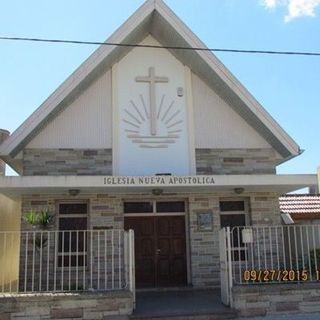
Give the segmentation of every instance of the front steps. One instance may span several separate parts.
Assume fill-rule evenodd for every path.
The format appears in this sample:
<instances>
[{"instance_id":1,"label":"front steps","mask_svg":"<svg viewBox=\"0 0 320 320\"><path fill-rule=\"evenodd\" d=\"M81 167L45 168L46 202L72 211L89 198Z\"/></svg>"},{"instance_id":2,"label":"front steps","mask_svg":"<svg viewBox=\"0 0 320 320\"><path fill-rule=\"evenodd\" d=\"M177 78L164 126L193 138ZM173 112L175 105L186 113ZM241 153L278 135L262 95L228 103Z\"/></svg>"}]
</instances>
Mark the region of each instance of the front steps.
<instances>
[{"instance_id":1,"label":"front steps","mask_svg":"<svg viewBox=\"0 0 320 320\"><path fill-rule=\"evenodd\" d=\"M225 306L221 302L220 293L220 289L195 290L193 289L183 288L179 290L141 291L137 293L136 309L133 314L128 318L131 320L223 320L234 319L238 316L236 311Z\"/></svg>"},{"instance_id":2,"label":"front steps","mask_svg":"<svg viewBox=\"0 0 320 320\"><path fill-rule=\"evenodd\" d=\"M237 318L237 314L235 310L230 309L230 311L221 313L210 314L206 314L178 315L158 315L160 316L153 315L149 315L151 316L145 315L141 316L137 315L138 316L133 315L128 318L131 320L224 320L235 319Z\"/></svg>"}]
</instances>

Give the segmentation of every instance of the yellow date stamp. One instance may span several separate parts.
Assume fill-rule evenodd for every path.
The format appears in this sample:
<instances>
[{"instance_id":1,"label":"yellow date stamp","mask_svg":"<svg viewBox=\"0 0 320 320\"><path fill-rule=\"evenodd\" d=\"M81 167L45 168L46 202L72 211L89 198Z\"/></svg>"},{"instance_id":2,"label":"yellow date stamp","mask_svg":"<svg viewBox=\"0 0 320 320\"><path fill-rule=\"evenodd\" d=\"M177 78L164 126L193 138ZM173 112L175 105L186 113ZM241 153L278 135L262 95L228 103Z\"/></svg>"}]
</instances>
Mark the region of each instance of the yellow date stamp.
<instances>
[{"instance_id":1,"label":"yellow date stamp","mask_svg":"<svg viewBox=\"0 0 320 320\"><path fill-rule=\"evenodd\" d=\"M282 282L305 281L310 280L309 272L306 270L291 270L293 269L288 270L266 269L260 270L245 270L243 273L243 280L249 282L275 282L273 281Z\"/></svg>"}]
</instances>

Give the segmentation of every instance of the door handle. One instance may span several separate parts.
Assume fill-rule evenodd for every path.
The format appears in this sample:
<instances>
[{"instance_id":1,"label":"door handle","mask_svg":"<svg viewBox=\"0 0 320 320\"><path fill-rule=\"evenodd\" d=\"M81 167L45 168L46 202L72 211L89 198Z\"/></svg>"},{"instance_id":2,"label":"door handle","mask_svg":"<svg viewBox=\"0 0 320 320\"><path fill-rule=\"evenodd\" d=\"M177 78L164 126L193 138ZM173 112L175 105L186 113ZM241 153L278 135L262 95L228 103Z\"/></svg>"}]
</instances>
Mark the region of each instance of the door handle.
<instances>
[{"instance_id":1,"label":"door handle","mask_svg":"<svg viewBox=\"0 0 320 320\"><path fill-rule=\"evenodd\" d=\"M160 248L159 250L158 248L156 251L156 255L157 253L159 255L161 252Z\"/></svg>"}]
</instances>

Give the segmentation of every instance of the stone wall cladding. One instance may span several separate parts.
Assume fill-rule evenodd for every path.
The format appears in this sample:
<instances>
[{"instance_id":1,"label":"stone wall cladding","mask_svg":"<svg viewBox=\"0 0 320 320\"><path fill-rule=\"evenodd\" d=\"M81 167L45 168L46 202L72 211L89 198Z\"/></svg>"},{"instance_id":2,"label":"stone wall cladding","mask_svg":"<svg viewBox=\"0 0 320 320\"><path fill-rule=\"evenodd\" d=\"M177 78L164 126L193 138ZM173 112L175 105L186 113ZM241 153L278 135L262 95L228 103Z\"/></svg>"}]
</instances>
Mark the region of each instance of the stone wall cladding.
<instances>
[{"instance_id":1,"label":"stone wall cladding","mask_svg":"<svg viewBox=\"0 0 320 320\"><path fill-rule=\"evenodd\" d=\"M189 197L189 221L190 243L191 272L192 284L196 287L209 287L220 286L220 274L219 251L219 237L220 221L218 213L219 211L219 197L208 195L200 195L196 196ZM210 210L213 214L213 229L210 231L199 231L197 221L199 212L202 212Z\"/></svg>"},{"instance_id":2,"label":"stone wall cladding","mask_svg":"<svg viewBox=\"0 0 320 320\"><path fill-rule=\"evenodd\" d=\"M252 225L257 225L261 226L266 225L281 225L281 220L279 204L279 198L280 194L275 192L259 192L250 194L250 200L251 222Z\"/></svg>"},{"instance_id":3,"label":"stone wall cladding","mask_svg":"<svg viewBox=\"0 0 320 320\"><path fill-rule=\"evenodd\" d=\"M23 174L27 176L34 175L38 175L42 176L49 175L112 175L112 149L25 149L23 157ZM279 160L274 150L270 149L196 149L196 170L198 175L223 174L273 174L277 171L275 168Z\"/></svg>"},{"instance_id":4,"label":"stone wall cladding","mask_svg":"<svg viewBox=\"0 0 320 320\"><path fill-rule=\"evenodd\" d=\"M64 176L71 175L112 175L112 149L25 149L23 155L23 175L28 176L53 176L60 175Z\"/></svg>"},{"instance_id":5,"label":"stone wall cladding","mask_svg":"<svg viewBox=\"0 0 320 320\"><path fill-rule=\"evenodd\" d=\"M132 314L133 308L133 298L130 292L125 291L121 292L95 293L65 294L61 293L57 294L37 294L0 296L0 319L8 320L11 319L24 320L37 319L77 319L81 320L92 319L123 319L129 319L128 315Z\"/></svg>"},{"instance_id":6,"label":"stone wall cladding","mask_svg":"<svg viewBox=\"0 0 320 320\"><path fill-rule=\"evenodd\" d=\"M54 219L57 217L57 204L60 201L88 201L89 206L88 229L95 229L96 227L110 229L110 228L117 229L123 229L123 211L121 197L107 194L87 194L89 195L81 194L76 197L70 196L66 194L47 195L45 194L35 194L31 195L25 195L22 199L22 210L21 231L35 230L31 226L27 224L23 218L23 215L30 210L39 211L46 209L48 210L50 215L54 216L53 223L46 230L58 230L58 219Z\"/></svg>"},{"instance_id":7,"label":"stone wall cladding","mask_svg":"<svg viewBox=\"0 0 320 320\"><path fill-rule=\"evenodd\" d=\"M22 197L22 208L21 231L33 231L27 239L25 233L21 238L20 272L19 283L20 290L33 291L32 286L34 282L35 288L39 288L40 278L42 290L46 290L46 274L39 278L40 270L39 255L35 254L35 272L33 273L32 263L33 259L33 239L32 234L38 230L27 224L23 217L25 213L31 210L38 212L42 210L47 209L53 218L52 223L47 227L45 231L50 231L59 230L59 221L57 213L57 204L61 201L87 201L89 205L88 207L89 213L87 230L95 230L91 238L93 241L92 252L88 257L94 259L92 273L93 271L93 284L96 289L99 276L97 271L98 265L98 241L97 237L100 237L101 249L104 244L103 237L108 237L107 246L111 248L110 242L112 230L114 230L114 237L117 239L122 239L122 235L123 225L122 203L120 198L111 195L101 194L79 195L76 198L68 195L40 195L35 194ZM54 243L55 239L54 234L51 234L45 245L43 253L43 269L49 268L49 290L53 290L56 285L59 291L61 288L61 280L62 275L61 271L55 273L54 266L56 262L54 249L55 245ZM117 284L126 280L123 278L124 266L122 263L121 276L119 280L119 273L115 272L114 278L108 277L108 289L113 285L109 281L113 281ZM90 288L89 278L87 275L84 282L82 282L82 274L80 271L78 275L80 280L77 282L80 288ZM73 286L76 280L74 272L71 272L71 285ZM26 269L24 265L28 262L27 275L27 281L25 282ZM63 274L65 279L68 279L68 268ZM47 259L47 249L51 252ZM105 286L105 282L101 281L101 286ZM28 253L27 258L25 252L28 247ZM107 249L108 255L113 251ZM118 240L114 243L118 247ZM107 256L109 262L112 257ZM108 263L108 273L109 271L110 263ZM117 252L114 257L117 259ZM46 232L43 237L47 237Z\"/></svg>"},{"instance_id":8,"label":"stone wall cladding","mask_svg":"<svg viewBox=\"0 0 320 320\"><path fill-rule=\"evenodd\" d=\"M273 174L277 172L275 168L279 161L274 150L265 148L266 149L196 149L196 169L197 175L235 174Z\"/></svg>"},{"instance_id":9,"label":"stone wall cladding","mask_svg":"<svg viewBox=\"0 0 320 320\"><path fill-rule=\"evenodd\" d=\"M245 193L235 198L234 194L228 193L193 195L189 197L189 228L191 267L191 274L192 284L197 287L220 287L219 241L220 219L220 212L219 203L220 199L245 200L249 200L249 224L262 226L265 225L280 225L280 221L279 204L278 200L279 194L267 192L256 192L254 193ZM197 216L199 212L211 212L213 213L213 227L212 231L198 231Z\"/></svg>"},{"instance_id":10,"label":"stone wall cladding","mask_svg":"<svg viewBox=\"0 0 320 320\"><path fill-rule=\"evenodd\" d=\"M189 273L189 283L196 287L220 287L219 241L220 217L219 200L228 198L235 200L249 199L249 220L252 225L280 225L279 205L278 200L279 194L268 192L260 192L244 193L239 196L232 192L223 192L225 193L187 194L172 194L157 197L155 200L185 199L187 202L186 224L187 228L187 247L190 257L188 265ZM56 212L56 203L60 200L87 200L89 203L89 208L88 229L123 229L124 224L123 207L123 199L145 200L150 198L150 194L138 194L132 195L121 194L117 195L103 194L81 194L75 198L68 195L35 195L23 196L22 205L23 213L31 209L38 211L42 209L48 208L50 213L54 215ZM198 212L206 212L211 211L213 214L213 230L205 231L199 231L197 222ZM33 230L22 219L21 230ZM54 224L49 228L53 230L58 229L57 218ZM21 268L21 280L23 277L23 272L24 268ZM21 264L23 267L23 260Z\"/></svg>"},{"instance_id":11,"label":"stone wall cladding","mask_svg":"<svg viewBox=\"0 0 320 320\"><path fill-rule=\"evenodd\" d=\"M232 291L233 303L234 303L233 307L238 311L240 316L246 317L253 316L264 316L270 314L286 314L303 313L320 312L320 293L318 284L305 283L295 284L287 284L259 285L246 285L234 287Z\"/></svg>"}]
</instances>

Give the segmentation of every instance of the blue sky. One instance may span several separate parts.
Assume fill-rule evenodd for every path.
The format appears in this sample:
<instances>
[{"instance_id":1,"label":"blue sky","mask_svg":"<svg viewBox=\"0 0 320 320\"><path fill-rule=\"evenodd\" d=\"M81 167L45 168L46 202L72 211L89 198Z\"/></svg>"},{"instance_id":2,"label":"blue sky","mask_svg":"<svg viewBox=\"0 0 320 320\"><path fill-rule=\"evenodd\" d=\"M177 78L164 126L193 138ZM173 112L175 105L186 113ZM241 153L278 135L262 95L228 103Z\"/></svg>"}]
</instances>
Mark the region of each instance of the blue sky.
<instances>
[{"instance_id":1,"label":"blue sky","mask_svg":"<svg viewBox=\"0 0 320 320\"><path fill-rule=\"evenodd\" d=\"M209 48L228 48L262 50L309 51L320 52L320 0L165 0L175 12ZM305 152L300 156L278 167L278 173L315 173L320 163L320 57L278 56L218 53L218 57L295 140ZM96 46L17 42L2 41L0 43L0 127L13 131L94 51ZM58 0L52 1L30 0L2 1L0 15L0 36L7 36L104 41L145 1L139 0Z\"/></svg>"}]
</instances>

